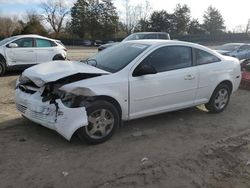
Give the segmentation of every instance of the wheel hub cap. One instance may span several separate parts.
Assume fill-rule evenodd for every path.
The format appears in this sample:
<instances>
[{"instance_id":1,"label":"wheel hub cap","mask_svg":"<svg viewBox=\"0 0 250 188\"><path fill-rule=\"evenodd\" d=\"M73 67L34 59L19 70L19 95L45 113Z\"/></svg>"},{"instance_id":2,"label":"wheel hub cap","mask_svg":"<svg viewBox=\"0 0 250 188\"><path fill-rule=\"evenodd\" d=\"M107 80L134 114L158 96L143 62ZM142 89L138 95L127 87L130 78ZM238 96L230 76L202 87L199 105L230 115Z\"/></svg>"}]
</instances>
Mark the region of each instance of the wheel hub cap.
<instances>
[{"instance_id":1,"label":"wheel hub cap","mask_svg":"<svg viewBox=\"0 0 250 188\"><path fill-rule=\"evenodd\" d=\"M114 117L112 113L109 110L105 109L100 109L95 111L88 116L89 124L86 128L85 126L86 132L91 138L97 139L101 139L105 137L112 131L114 124Z\"/></svg>"},{"instance_id":2,"label":"wheel hub cap","mask_svg":"<svg viewBox=\"0 0 250 188\"><path fill-rule=\"evenodd\" d=\"M228 91L225 89L221 89L218 93L215 99L215 107L219 110L223 109L227 104L229 99Z\"/></svg>"}]
</instances>

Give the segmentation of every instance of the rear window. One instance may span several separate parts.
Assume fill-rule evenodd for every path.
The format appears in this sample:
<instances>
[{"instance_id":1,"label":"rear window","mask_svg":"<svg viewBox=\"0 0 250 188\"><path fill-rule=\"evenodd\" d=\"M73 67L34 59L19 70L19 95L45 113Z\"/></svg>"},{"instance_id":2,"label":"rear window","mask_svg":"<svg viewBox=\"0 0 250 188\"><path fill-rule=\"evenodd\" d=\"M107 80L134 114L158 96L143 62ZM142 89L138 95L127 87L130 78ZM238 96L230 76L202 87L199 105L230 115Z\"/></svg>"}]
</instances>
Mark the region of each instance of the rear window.
<instances>
[{"instance_id":1,"label":"rear window","mask_svg":"<svg viewBox=\"0 0 250 188\"><path fill-rule=\"evenodd\" d=\"M205 51L197 49L195 49L195 53L196 63L197 65L201 65L206 64L213 63L221 61L219 58Z\"/></svg>"},{"instance_id":2,"label":"rear window","mask_svg":"<svg viewBox=\"0 0 250 188\"><path fill-rule=\"evenodd\" d=\"M159 39L164 39L168 40L169 38L170 37L166 34L159 34L158 37L159 35Z\"/></svg>"},{"instance_id":3,"label":"rear window","mask_svg":"<svg viewBox=\"0 0 250 188\"><path fill-rule=\"evenodd\" d=\"M36 39L36 47L52 47L53 45L51 41L43 39Z\"/></svg>"}]
</instances>

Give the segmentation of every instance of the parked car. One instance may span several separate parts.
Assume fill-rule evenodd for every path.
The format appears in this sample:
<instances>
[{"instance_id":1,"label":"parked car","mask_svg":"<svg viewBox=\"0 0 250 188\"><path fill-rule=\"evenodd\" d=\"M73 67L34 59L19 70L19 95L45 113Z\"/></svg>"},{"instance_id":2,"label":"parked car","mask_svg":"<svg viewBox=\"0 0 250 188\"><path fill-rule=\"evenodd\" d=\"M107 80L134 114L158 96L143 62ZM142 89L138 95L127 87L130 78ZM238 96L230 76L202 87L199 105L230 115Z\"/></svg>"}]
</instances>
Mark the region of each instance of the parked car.
<instances>
[{"instance_id":1,"label":"parked car","mask_svg":"<svg viewBox=\"0 0 250 188\"><path fill-rule=\"evenodd\" d=\"M170 35L168 33L162 32L141 32L139 33L134 33L125 38L122 42L134 40L138 40L151 39L157 39L166 40L170 40ZM119 44L119 42L115 42L113 43L109 43L102 45L98 48L98 51L101 51L115 45Z\"/></svg>"},{"instance_id":2,"label":"parked car","mask_svg":"<svg viewBox=\"0 0 250 188\"><path fill-rule=\"evenodd\" d=\"M93 144L101 143L111 138L122 121L130 120L204 104L209 112L216 113L224 111L228 104L232 93L238 89L241 79L241 74L239 60L233 57L223 56L216 52L200 45L184 42L160 40L143 40L139 41L130 41L121 43L97 54L83 63L79 62L66 62L44 63L25 70L17 82L16 91L16 107L21 114L32 121L56 131L69 141L75 132L82 139L88 143Z\"/></svg>"},{"instance_id":3,"label":"parked car","mask_svg":"<svg viewBox=\"0 0 250 188\"><path fill-rule=\"evenodd\" d=\"M5 74L6 70L17 69L24 69L30 66L54 60L65 60L67 55L67 50L63 44L58 40L48 38L37 35L20 35L18 36L10 37L0 41L0 76Z\"/></svg>"},{"instance_id":4,"label":"parked car","mask_svg":"<svg viewBox=\"0 0 250 188\"><path fill-rule=\"evenodd\" d=\"M103 43L103 41L99 40L95 40L94 45L94 46L98 47L102 45Z\"/></svg>"},{"instance_id":5,"label":"parked car","mask_svg":"<svg viewBox=\"0 0 250 188\"><path fill-rule=\"evenodd\" d=\"M250 44L240 43L227 43L229 44L225 44L216 48L216 51L224 55L235 57L239 59L239 60L246 59L250 59Z\"/></svg>"},{"instance_id":6,"label":"parked car","mask_svg":"<svg viewBox=\"0 0 250 188\"><path fill-rule=\"evenodd\" d=\"M87 47L92 46L92 41L88 40L84 40L82 44L84 46L89 46Z\"/></svg>"}]
</instances>

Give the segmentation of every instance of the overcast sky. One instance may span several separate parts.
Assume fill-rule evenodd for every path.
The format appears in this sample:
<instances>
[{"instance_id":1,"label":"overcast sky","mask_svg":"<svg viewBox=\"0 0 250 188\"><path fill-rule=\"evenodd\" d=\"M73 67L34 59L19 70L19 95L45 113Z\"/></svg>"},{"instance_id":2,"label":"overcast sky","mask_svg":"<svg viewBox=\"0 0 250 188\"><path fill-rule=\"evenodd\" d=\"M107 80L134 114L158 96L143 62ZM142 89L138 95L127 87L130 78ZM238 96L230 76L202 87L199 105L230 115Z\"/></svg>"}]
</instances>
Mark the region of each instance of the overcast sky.
<instances>
[{"instance_id":1,"label":"overcast sky","mask_svg":"<svg viewBox=\"0 0 250 188\"><path fill-rule=\"evenodd\" d=\"M174 9L177 3L183 4L187 4L191 10L191 14L193 18L198 18L201 22L204 12L210 4L220 10L224 19L225 19L225 23L228 29L232 29L239 25L246 25L247 21L250 17L250 0L230 0L232 1L226 0L149 0L154 10L160 10L164 9L171 13ZM14 14L18 15L22 15L28 10L39 10L39 3L43 0L0 0L0 13L5 16L10 16ZM122 0L114 0L115 5L117 6L120 13L122 12ZM130 0L131 4L134 5L145 2L143 0ZM69 6L72 5L75 0L65 0Z\"/></svg>"}]
</instances>

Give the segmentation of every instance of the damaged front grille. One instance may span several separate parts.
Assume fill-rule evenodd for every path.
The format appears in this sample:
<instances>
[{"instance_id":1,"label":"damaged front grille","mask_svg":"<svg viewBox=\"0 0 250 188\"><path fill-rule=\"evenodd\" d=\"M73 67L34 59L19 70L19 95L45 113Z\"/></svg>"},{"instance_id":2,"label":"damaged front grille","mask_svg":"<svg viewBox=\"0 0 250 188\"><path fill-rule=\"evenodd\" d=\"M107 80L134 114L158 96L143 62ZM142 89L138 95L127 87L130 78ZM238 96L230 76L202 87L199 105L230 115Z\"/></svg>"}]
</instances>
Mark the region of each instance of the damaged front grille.
<instances>
[{"instance_id":1,"label":"damaged front grille","mask_svg":"<svg viewBox=\"0 0 250 188\"><path fill-rule=\"evenodd\" d=\"M16 106L17 110L24 114L25 114L25 113L27 109L27 107L20 104L16 104Z\"/></svg>"}]
</instances>

